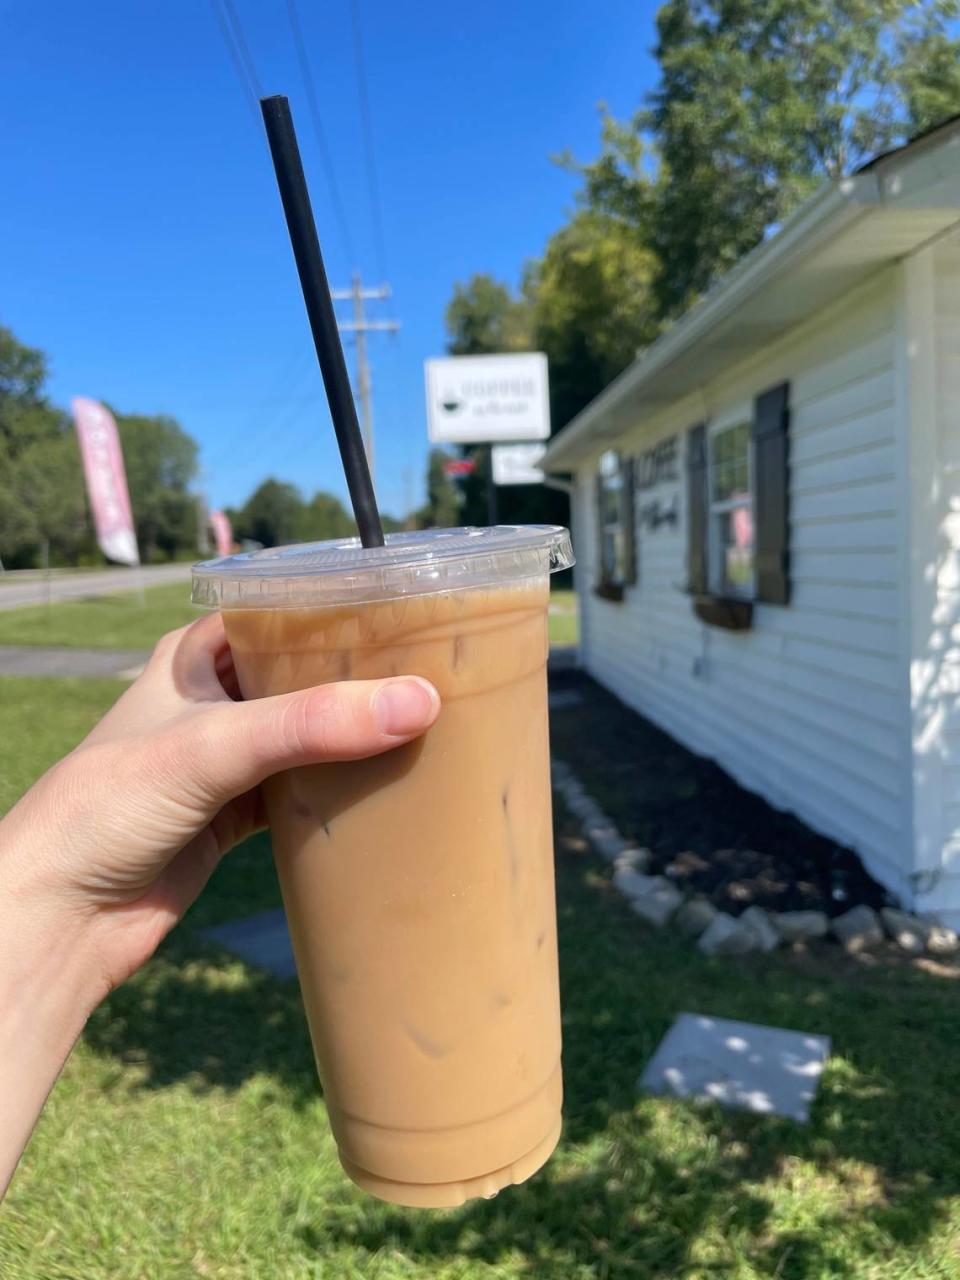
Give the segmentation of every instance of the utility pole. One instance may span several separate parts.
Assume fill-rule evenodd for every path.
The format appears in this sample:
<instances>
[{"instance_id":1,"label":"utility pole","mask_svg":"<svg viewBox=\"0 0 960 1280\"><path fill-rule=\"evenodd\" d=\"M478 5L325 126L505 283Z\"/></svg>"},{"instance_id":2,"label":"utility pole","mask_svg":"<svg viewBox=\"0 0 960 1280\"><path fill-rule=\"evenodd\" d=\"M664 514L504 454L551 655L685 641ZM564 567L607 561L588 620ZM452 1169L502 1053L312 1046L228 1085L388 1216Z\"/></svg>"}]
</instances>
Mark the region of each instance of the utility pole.
<instances>
[{"instance_id":1,"label":"utility pole","mask_svg":"<svg viewBox=\"0 0 960 1280\"><path fill-rule=\"evenodd\" d=\"M353 300L353 321L338 321L339 331L355 333L357 356L357 384L356 391L360 406L361 426L368 463L372 478L374 474L374 453L371 376L367 355L366 334L371 331L396 332L401 328L399 322L391 320L383 321L367 320L363 303L368 300L384 300L392 296L388 285L364 288L359 273L354 273L350 289L331 289L331 296L336 300Z\"/></svg>"}]
</instances>

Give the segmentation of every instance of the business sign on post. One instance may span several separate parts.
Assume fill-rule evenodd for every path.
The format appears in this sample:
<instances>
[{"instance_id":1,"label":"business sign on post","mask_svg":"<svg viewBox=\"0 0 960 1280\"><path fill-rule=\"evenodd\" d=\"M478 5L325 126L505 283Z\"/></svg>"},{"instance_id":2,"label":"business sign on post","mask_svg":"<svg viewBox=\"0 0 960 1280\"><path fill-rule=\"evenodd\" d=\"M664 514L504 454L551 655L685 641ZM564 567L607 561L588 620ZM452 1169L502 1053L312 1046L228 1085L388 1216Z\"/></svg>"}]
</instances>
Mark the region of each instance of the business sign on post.
<instances>
[{"instance_id":1,"label":"business sign on post","mask_svg":"<svg viewBox=\"0 0 960 1280\"><path fill-rule=\"evenodd\" d=\"M78 436L88 495L94 519L97 541L104 555L115 562L135 566L140 562L120 442L115 421L109 411L97 401L77 396L72 401L73 416Z\"/></svg>"},{"instance_id":2,"label":"business sign on post","mask_svg":"<svg viewBox=\"0 0 960 1280\"><path fill-rule=\"evenodd\" d=\"M538 443L525 443L521 444L494 445L492 449L492 467L494 483L498 485L517 485L540 484L544 479L544 473L538 466L546 451L546 446Z\"/></svg>"},{"instance_id":3,"label":"business sign on post","mask_svg":"<svg viewBox=\"0 0 960 1280\"><path fill-rule=\"evenodd\" d=\"M231 522L224 512L220 510L212 510L209 514L209 522L214 534L216 549L219 556L229 556L233 549L233 538Z\"/></svg>"},{"instance_id":4,"label":"business sign on post","mask_svg":"<svg viewBox=\"0 0 960 1280\"><path fill-rule=\"evenodd\" d=\"M437 443L477 443L547 439L550 434L547 358L543 353L519 353L430 359L425 362L428 433L431 441Z\"/></svg>"}]
</instances>

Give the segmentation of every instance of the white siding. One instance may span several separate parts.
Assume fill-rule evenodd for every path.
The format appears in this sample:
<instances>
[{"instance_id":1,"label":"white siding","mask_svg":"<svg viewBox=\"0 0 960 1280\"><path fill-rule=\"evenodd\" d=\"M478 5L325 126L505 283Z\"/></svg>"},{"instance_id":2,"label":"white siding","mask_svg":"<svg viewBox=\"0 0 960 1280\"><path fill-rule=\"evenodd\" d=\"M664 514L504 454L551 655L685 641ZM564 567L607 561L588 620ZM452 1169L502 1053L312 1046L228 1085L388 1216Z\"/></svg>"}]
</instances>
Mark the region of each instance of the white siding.
<instances>
[{"instance_id":1,"label":"white siding","mask_svg":"<svg viewBox=\"0 0 960 1280\"><path fill-rule=\"evenodd\" d=\"M935 340L933 471L925 487L915 476L914 495L926 524L927 539L922 570L930 590L925 652L914 655L913 703L915 750L934 783L929 796L931 807L939 798L940 812L928 824L937 837L930 862L938 866L942 876L930 885L930 905L951 913L960 912L960 240L955 236L939 244L932 256L932 300Z\"/></svg>"},{"instance_id":2,"label":"white siding","mask_svg":"<svg viewBox=\"0 0 960 1280\"><path fill-rule=\"evenodd\" d=\"M890 267L845 301L681 401L658 412L615 443L630 453L664 438L717 415L785 378L791 382L791 537L794 597L789 607L756 605L752 630L735 633L702 625L682 589L686 576L685 458L681 449L680 483L637 495L637 506L659 495L667 504L679 488L681 516L677 529L637 530L638 582L620 604L599 600L589 589L596 582L593 461L579 472L575 531L584 626L583 661L588 670L626 701L700 753L710 755L744 784L856 850L897 891L905 892L912 865L909 735L905 731L906 682L900 602L903 484L899 482L895 348L897 268Z\"/></svg>"}]
</instances>

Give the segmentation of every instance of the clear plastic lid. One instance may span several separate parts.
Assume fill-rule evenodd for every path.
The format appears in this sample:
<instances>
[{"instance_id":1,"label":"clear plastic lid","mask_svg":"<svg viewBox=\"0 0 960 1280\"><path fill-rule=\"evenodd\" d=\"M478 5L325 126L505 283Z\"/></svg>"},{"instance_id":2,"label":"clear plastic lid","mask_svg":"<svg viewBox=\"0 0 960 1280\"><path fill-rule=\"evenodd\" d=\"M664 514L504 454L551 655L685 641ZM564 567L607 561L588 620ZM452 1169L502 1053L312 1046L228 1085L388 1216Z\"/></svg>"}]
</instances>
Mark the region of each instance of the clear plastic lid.
<instances>
[{"instance_id":1,"label":"clear plastic lid","mask_svg":"<svg viewBox=\"0 0 960 1280\"><path fill-rule=\"evenodd\" d=\"M505 526L435 529L387 534L385 547L363 549L358 538L299 544L256 551L198 563L193 568L192 601L204 607L232 609L287 608L373 601L480 587L507 585L515 581L543 576L574 565L569 532L564 527L543 525Z\"/></svg>"}]
</instances>

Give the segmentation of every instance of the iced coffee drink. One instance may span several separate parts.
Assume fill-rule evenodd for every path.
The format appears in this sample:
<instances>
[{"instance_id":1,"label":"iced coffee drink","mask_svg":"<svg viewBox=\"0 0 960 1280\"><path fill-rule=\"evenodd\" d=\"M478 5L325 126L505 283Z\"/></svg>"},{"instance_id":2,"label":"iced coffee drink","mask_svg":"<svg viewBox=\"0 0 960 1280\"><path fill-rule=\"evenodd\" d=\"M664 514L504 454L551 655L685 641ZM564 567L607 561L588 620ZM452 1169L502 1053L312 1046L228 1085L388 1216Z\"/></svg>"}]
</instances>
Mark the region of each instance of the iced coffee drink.
<instances>
[{"instance_id":1,"label":"iced coffee drink","mask_svg":"<svg viewBox=\"0 0 960 1280\"><path fill-rule=\"evenodd\" d=\"M380 1197L411 1205L449 1206L527 1178L549 1157L560 1132L560 1040L545 668L549 571L571 563L566 531L532 527L399 535L374 552L329 543L233 558L198 567L194 593L203 603L220 603L244 697L255 698L338 680L414 674L431 680L443 700L440 718L421 739L373 759L301 768L273 777L265 787L273 843L317 1064L343 1166L357 1183Z\"/></svg>"}]
</instances>

